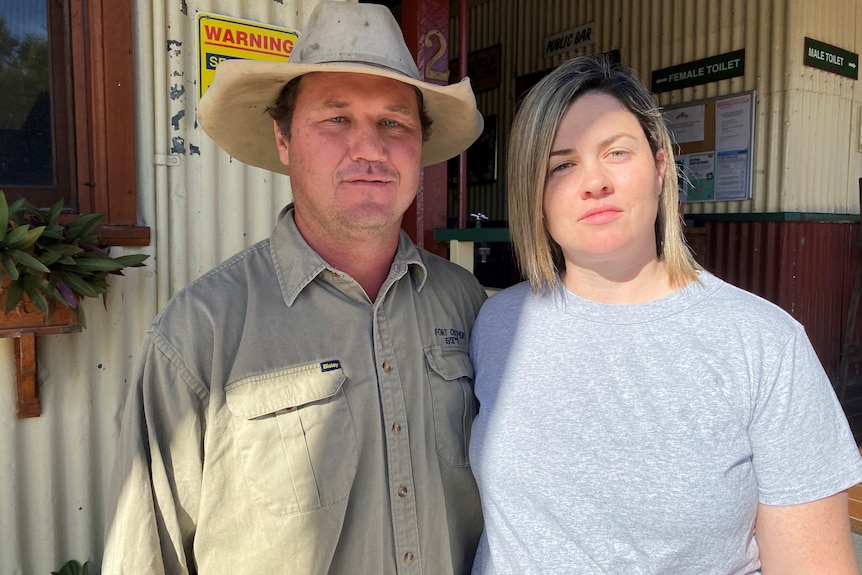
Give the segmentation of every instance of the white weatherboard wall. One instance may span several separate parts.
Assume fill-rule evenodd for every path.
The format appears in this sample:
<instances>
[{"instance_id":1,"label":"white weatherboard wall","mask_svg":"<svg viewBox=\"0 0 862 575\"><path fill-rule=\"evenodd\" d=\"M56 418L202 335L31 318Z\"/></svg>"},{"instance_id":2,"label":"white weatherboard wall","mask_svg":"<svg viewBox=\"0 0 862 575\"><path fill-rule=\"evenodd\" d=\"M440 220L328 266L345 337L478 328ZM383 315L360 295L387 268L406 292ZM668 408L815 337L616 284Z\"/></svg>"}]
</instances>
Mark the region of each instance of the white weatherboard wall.
<instances>
[{"instance_id":1,"label":"white weatherboard wall","mask_svg":"<svg viewBox=\"0 0 862 575\"><path fill-rule=\"evenodd\" d=\"M40 418L17 420L15 410L13 339L0 339L0 575L47 575L71 559L90 561L100 571L104 525L105 489L110 476L123 401L128 381L132 378L143 334L156 313L175 292L237 251L269 235L278 212L290 200L289 179L237 163L221 151L198 128L195 119L197 96L197 59L196 13L205 12L298 29L318 2L314 0L252 0L240 1L172 0L133 0L135 106L136 129L139 224L151 227L152 245L137 250L114 248L112 254L139 252L151 254L146 268L128 270L125 277L112 277L106 310L97 299L84 304L89 326L81 333L36 338L42 414ZM177 166L167 166L164 157L172 154L180 158Z\"/></svg>"}]
</instances>

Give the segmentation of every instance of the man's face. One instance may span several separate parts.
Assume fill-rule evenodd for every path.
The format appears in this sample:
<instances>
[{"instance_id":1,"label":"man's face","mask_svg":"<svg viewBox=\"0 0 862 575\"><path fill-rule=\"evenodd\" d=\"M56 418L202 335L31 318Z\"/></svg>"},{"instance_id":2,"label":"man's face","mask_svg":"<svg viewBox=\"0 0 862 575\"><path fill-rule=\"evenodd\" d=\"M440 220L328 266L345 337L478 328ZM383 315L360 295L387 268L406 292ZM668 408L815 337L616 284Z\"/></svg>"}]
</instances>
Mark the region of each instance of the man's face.
<instances>
[{"instance_id":1,"label":"man's face","mask_svg":"<svg viewBox=\"0 0 862 575\"><path fill-rule=\"evenodd\" d=\"M295 219L300 230L309 242L317 237L361 238L399 230L402 217L416 195L419 183L422 138L417 95L412 87L398 81L371 75L347 73L311 73L302 78L289 136L285 139L276 124L275 135L281 161L289 167L295 206Z\"/></svg>"}]
</instances>

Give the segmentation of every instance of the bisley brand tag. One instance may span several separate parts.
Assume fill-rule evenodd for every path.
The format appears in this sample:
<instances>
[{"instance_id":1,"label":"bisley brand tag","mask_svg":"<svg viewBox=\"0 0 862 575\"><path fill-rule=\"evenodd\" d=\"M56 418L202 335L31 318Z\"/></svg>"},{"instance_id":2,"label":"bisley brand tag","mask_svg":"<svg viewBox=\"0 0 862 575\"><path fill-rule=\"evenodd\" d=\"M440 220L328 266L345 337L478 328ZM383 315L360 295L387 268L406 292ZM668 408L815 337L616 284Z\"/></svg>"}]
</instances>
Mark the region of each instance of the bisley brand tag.
<instances>
[{"instance_id":1,"label":"bisley brand tag","mask_svg":"<svg viewBox=\"0 0 862 575\"><path fill-rule=\"evenodd\" d=\"M320 366L322 372L326 372L336 370L341 368L340 360L331 360L329 361L321 362Z\"/></svg>"}]
</instances>

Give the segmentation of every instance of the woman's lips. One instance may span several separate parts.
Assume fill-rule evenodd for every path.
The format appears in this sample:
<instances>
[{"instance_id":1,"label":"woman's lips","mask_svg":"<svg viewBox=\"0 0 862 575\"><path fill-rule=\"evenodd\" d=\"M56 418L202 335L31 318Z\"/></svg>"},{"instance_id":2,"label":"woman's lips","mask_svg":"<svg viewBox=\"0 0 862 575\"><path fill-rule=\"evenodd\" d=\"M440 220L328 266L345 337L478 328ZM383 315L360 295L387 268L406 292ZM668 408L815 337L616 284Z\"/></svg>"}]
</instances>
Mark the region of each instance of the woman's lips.
<instances>
[{"instance_id":1,"label":"woman's lips","mask_svg":"<svg viewBox=\"0 0 862 575\"><path fill-rule=\"evenodd\" d=\"M591 209L584 213L579 220L581 222L591 224L603 224L614 220L622 213L621 209L611 206L603 206Z\"/></svg>"}]
</instances>

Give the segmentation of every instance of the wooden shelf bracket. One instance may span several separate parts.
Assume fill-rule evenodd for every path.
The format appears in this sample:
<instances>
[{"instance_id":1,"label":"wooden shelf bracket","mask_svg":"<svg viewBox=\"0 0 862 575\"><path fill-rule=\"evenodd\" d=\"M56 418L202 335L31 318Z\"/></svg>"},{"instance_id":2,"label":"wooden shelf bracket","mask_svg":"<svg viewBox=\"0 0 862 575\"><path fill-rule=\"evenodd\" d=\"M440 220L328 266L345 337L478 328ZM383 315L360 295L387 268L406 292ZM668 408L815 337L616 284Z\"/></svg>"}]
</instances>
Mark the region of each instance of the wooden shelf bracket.
<instances>
[{"instance_id":1,"label":"wooden shelf bracket","mask_svg":"<svg viewBox=\"0 0 862 575\"><path fill-rule=\"evenodd\" d=\"M38 392L35 333L25 333L14 339L15 359L17 386L17 415L18 419L38 417L42 414Z\"/></svg>"},{"instance_id":2,"label":"wooden shelf bracket","mask_svg":"<svg viewBox=\"0 0 862 575\"><path fill-rule=\"evenodd\" d=\"M25 299L15 310L4 315L0 307L0 338L14 338L15 367L16 375L16 393L17 399L16 410L18 419L38 417L42 414L38 391L36 341L36 336L41 335L74 333L81 332L82 328L74 319L70 310L59 306L49 320Z\"/></svg>"}]
</instances>

